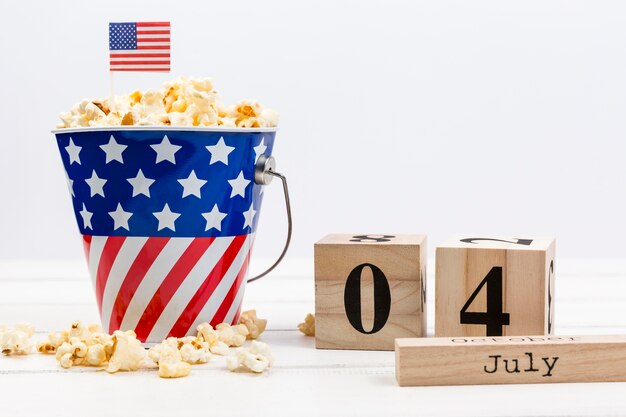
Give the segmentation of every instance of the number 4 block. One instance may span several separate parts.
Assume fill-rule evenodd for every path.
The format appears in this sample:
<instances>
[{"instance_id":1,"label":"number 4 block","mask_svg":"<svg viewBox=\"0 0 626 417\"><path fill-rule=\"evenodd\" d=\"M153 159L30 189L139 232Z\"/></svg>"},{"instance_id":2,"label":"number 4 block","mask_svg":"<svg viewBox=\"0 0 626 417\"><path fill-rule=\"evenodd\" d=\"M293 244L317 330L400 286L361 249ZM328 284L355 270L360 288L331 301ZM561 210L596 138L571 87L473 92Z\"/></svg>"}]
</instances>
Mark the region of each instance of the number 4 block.
<instances>
[{"instance_id":1,"label":"number 4 block","mask_svg":"<svg viewBox=\"0 0 626 417\"><path fill-rule=\"evenodd\" d=\"M519 238L484 236L455 236L436 248L435 335L439 337L525 335L551 334L553 330L554 308L554 271L555 239L551 237Z\"/></svg>"},{"instance_id":2,"label":"number 4 block","mask_svg":"<svg viewBox=\"0 0 626 417\"><path fill-rule=\"evenodd\" d=\"M426 237L421 235L343 235L335 234L326 237L315 244L316 348L394 350L394 338L405 337L421 337L426 335L425 287L426 271Z\"/></svg>"}]
</instances>

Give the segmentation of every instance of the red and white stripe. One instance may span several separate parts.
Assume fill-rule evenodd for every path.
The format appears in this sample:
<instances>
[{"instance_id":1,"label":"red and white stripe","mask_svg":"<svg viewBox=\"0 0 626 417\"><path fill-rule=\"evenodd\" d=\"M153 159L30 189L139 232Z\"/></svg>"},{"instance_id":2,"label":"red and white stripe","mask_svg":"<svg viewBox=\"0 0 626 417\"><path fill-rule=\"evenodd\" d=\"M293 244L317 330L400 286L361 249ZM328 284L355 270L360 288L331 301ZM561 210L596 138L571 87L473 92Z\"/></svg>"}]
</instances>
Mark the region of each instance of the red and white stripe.
<instances>
[{"instance_id":1,"label":"red and white stripe","mask_svg":"<svg viewBox=\"0 0 626 417\"><path fill-rule=\"evenodd\" d=\"M197 325L205 321L215 325L222 322L235 323L238 318L245 287L245 281L254 234L230 237L188 238L101 236L84 236L84 244L104 330L111 332L117 329L134 330L140 340L157 343L169 336L181 337L190 334L195 334Z\"/></svg>"},{"instance_id":2,"label":"red and white stripe","mask_svg":"<svg viewBox=\"0 0 626 417\"><path fill-rule=\"evenodd\" d=\"M170 22L136 22L137 36L137 50L118 50L110 51L110 71L145 71L170 72L170 53L171 31Z\"/></svg>"}]
</instances>

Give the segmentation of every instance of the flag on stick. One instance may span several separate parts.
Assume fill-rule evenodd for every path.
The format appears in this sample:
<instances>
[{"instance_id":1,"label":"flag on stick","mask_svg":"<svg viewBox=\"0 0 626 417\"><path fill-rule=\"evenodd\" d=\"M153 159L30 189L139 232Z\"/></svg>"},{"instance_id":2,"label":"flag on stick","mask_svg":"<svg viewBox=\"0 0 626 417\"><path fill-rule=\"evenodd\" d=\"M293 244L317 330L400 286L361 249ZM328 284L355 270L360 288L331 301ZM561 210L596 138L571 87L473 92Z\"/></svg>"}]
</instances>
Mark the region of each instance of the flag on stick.
<instances>
[{"instance_id":1,"label":"flag on stick","mask_svg":"<svg viewBox=\"0 0 626 417\"><path fill-rule=\"evenodd\" d=\"M147 71L170 72L170 22L127 22L125 23L109 23L110 71Z\"/></svg>"}]
</instances>

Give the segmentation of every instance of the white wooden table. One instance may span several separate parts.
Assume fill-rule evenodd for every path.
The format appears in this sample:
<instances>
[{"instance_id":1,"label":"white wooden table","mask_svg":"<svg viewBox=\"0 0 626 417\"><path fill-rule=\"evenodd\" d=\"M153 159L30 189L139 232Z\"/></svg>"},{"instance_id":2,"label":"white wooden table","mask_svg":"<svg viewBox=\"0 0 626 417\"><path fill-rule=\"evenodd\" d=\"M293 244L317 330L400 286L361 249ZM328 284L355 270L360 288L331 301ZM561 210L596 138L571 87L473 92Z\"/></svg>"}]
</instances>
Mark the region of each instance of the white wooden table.
<instances>
[{"instance_id":1,"label":"white wooden table","mask_svg":"<svg viewBox=\"0 0 626 417\"><path fill-rule=\"evenodd\" d=\"M299 416L318 415L356 416L427 415L539 416L626 415L626 383L432 387L399 388L394 379L394 352L341 351L315 350L313 338L303 337L295 327L314 306L314 288L311 261L290 260L269 277L248 287L243 308L256 308L260 316L270 319L268 329L260 339L270 344L276 359L275 367L263 375L234 374L227 371L222 357L214 357L210 364L194 366L190 377L172 380L159 379L154 371L110 374L92 368L78 367L66 370L58 366L53 357L34 353L26 357L0 357L0 416L162 416L185 415ZM98 322L95 300L84 262L32 262L0 261L0 324L12 324L17 321L29 321L37 326L37 339L43 339L48 331L67 328L72 321ZM626 261L558 261L557 268L556 295L556 334L626 334ZM428 289L429 327L431 335L433 326L433 276L429 275Z\"/></svg>"}]
</instances>

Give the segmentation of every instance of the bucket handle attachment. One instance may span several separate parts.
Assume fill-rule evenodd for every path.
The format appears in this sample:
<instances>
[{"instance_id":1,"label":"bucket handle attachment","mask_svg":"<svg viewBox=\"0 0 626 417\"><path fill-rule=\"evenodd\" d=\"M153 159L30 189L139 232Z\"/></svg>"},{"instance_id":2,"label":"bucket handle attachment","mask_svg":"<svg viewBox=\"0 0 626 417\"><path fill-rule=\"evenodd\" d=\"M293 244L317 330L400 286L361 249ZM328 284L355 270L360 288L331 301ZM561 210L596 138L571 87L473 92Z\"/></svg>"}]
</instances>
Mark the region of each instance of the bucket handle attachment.
<instances>
[{"instance_id":1,"label":"bucket handle attachment","mask_svg":"<svg viewBox=\"0 0 626 417\"><path fill-rule=\"evenodd\" d=\"M275 171L276 163L274 157L266 155L261 155L256 162L255 167L254 179L255 183L263 186L270 184L274 177L278 177L282 182L288 223L287 236L286 241L282 252L276 261L266 270L260 274L247 280L248 283L258 280L268 274L278 266L283 259L287 251L290 244L292 233L292 218L290 200L286 177L283 175Z\"/></svg>"}]
</instances>

